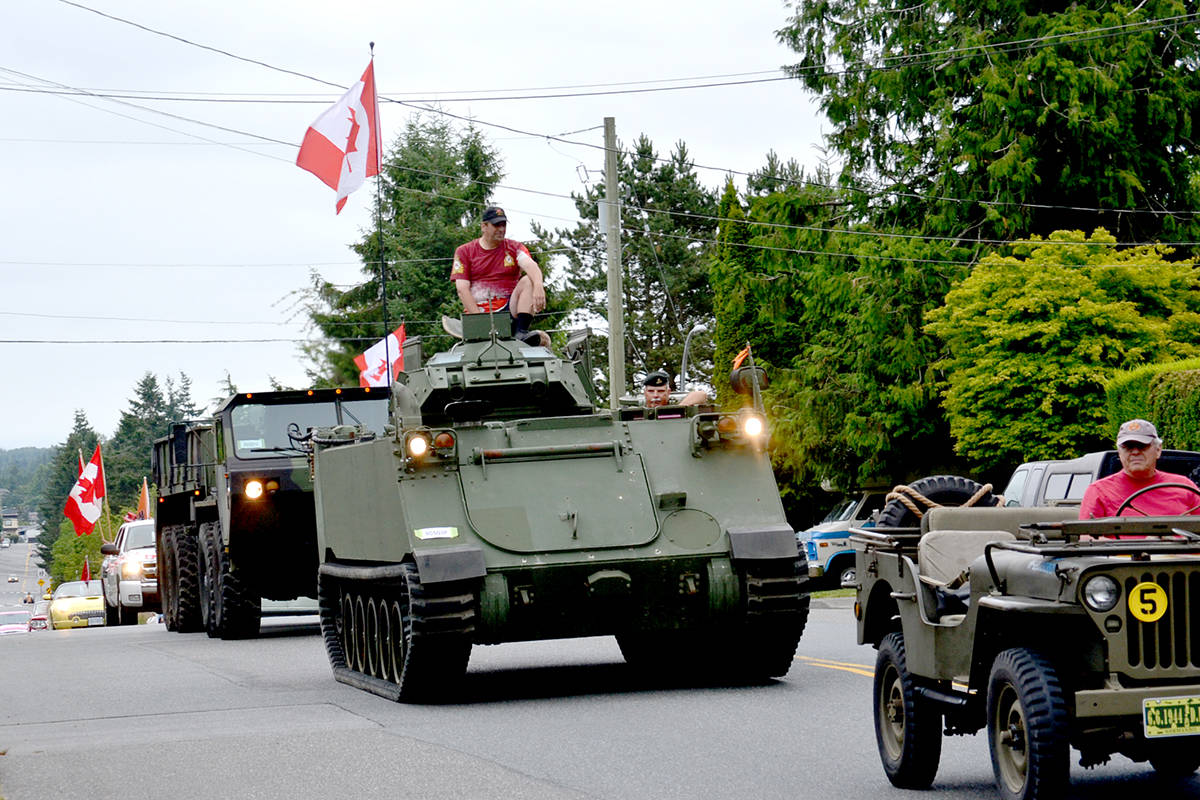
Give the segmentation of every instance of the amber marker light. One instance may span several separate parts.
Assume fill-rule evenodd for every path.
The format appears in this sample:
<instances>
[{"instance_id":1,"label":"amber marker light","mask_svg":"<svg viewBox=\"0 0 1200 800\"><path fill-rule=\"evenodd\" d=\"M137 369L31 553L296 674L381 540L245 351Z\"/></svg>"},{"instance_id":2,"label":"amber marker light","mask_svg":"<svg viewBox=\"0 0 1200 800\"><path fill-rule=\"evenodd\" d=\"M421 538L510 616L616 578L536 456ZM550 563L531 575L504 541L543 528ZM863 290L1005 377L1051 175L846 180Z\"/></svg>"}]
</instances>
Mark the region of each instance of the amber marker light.
<instances>
[{"instance_id":1,"label":"amber marker light","mask_svg":"<svg viewBox=\"0 0 1200 800\"><path fill-rule=\"evenodd\" d=\"M717 423L717 429L722 434L728 435L736 432L737 426L736 420L732 417L728 416L721 416Z\"/></svg>"},{"instance_id":2,"label":"amber marker light","mask_svg":"<svg viewBox=\"0 0 1200 800\"><path fill-rule=\"evenodd\" d=\"M434 440L434 446L439 449L447 449L453 447L455 440L453 435L447 431L443 431L438 433Z\"/></svg>"}]
</instances>

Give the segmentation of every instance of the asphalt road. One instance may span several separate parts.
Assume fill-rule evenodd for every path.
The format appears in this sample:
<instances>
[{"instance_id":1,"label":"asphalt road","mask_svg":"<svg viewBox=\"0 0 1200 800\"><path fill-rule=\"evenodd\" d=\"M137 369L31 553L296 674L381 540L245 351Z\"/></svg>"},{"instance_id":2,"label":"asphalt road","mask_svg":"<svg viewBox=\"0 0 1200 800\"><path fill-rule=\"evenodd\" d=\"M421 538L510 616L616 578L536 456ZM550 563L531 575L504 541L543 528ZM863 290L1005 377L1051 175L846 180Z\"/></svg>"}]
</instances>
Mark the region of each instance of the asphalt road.
<instances>
[{"instance_id":1,"label":"asphalt road","mask_svg":"<svg viewBox=\"0 0 1200 800\"><path fill-rule=\"evenodd\" d=\"M899 800L917 795L891 788L879 767L869 714L873 650L857 647L849 609L817 607L788 677L760 686L691 688L639 681L627 669L610 637L475 648L460 703L438 706L400 705L337 683L331 677L313 617L269 618L262 639L230 642L166 632L160 625L42 632L0 639L0 799L19 800L126 797L221 798L566 798L709 798ZM941 770L929 799L996 798L984 737L946 739ZM1091 773L1076 769L1073 797L1127 800L1140 792L1169 797L1147 768L1120 759ZM1200 796L1200 780L1194 780L1182 796Z\"/></svg>"}]
</instances>

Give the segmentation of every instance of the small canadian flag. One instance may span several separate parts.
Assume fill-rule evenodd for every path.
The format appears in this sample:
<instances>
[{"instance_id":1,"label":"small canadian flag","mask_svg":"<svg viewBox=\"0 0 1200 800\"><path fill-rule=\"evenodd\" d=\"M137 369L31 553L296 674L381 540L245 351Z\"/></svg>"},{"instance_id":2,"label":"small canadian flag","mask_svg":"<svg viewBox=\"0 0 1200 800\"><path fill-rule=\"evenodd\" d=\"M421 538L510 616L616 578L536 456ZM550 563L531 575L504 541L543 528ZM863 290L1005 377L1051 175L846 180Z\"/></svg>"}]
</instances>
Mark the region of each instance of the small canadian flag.
<instances>
[{"instance_id":1,"label":"small canadian flag","mask_svg":"<svg viewBox=\"0 0 1200 800\"><path fill-rule=\"evenodd\" d=\"M354 361L360 371L360 386L368 387L389 386L404 368L402 346L406 338L404 325L402 323L393 333L375 343L362 354L355 357ZM392 366L390 379L388 375L388 366L389 360Z\"/></svg>"},{"instance_id":2,"label":"small canadian flag","mask_svg":"<svg viewBox=\"0 0 1200 800\"><path fill-rule=\"evenodd\" d=\"M312 173L337 192L336 211L340 213L349 194L361 187L367 177L379 174L380 135L378 105L372 61L359 80L334 105L329 108L308 128L298 154L297 165Z\"/></svg>"}]
</instances>

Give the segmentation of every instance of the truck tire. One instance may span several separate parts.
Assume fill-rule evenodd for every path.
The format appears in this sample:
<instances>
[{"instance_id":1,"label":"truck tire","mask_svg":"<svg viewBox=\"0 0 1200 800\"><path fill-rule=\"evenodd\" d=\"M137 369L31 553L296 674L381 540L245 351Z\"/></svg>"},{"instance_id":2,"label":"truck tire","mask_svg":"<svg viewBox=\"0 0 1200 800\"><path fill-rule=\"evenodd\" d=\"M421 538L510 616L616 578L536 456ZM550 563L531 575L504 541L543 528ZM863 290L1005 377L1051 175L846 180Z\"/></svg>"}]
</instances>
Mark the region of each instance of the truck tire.
<instances>
[{"instance_id":1,"label":"truck tire","mask_svg":"<svg viewBox=\"0 0 1200 800\"><path fill-rule=\"evenodd\" d=\"M176 526L173 566L175 576L176 630L185 633L202 630L199 596L199 570L198 533L195 527Z\"/></svg>"},{"instance_id":2,"label":"truck tire","mask_svg":"<svg viewBox=\"0 0 1200 800\"><path fill-rule=\"evenodd\" d=\"M950 506L961 506L984 487L975 481L964 477L945 475L923 477L909 484L910 489L939 505ZM917 527L920 523L920 517L898 499L893 498L886 503L880 513L877 523L877 527ZM974 504L980 507L995 506L999 498L989 491Z\"/></svg>"},{"instance_id":3,"label":"truck tire","mask_svg":"<svg viewBox=\"0 0 1200 800\"><path fill-rule=\"evenodd\" d=\"M167 630L173 632L178 630L177 621L178 605L176 584L177 580L175 570L175 537L177 526L166 526L162 529L158 544L159 587L163 613L163 623Z\"/></svg>"},{"instance_id":4,"label":"truck tire","mask_svg":"<svg viewBox=\"0 0 1200 800\"><path fill-rule=\"evenodd\" d=\"M1055 800L1066 795L1069 784L1069 714L1061 683L1054 666L1042 654L1023 648L1013 648L1000 653L993 663L988 686L987 717L989 745L995 778L1001 797L1007 800Z\"/></svg>"},{"instance_id":5,"label":"truck tire","mask_svg":"<svg viewBox=\"0 0 1200 800\"><path fill-rule=\"evenodd\" d=\"M926 789L933 783L939 765L942 743L941 728L942 714L917 692L914 679L907 669L905 644L902 633L894 632L885 637L880 644L877 656L874 680L874 716L877 745L885 773L895 787L909 789Z\"/></svg>"},{"instance_id":6,"label":"truck tire","mask_svg":"<svg viewBox=\"0 0 1200 800\"><path fill-rule=\"evenodd\" d=\"M202 523L199 530L199 546L198 561L200 570L199 585L199 601L203 628L210 639L220 636L221 620L219 578L221 570L221 562L217 539L214 534L215 522Z\"/></svg>"},{"instance_id":7,"label":"truck tire","mask_svg":"<svg viewBox=\"0 0 1200 800\"><path fill-rule=\"evenodd\" d=\"M241 579L227 555L220 559L222 566L220 574L220 595L218 600L220 608L220 635L222 639L235 639L255 637L259 634L261 623L261 598L253 588Z\"/></svg>"},{"instance_id":8,"label":"truck tire","mask_svg":"<svg viewBox=\"0 0 1200 800\"><path fill-rule=\"evenodd\" d=\"M105 598L104 606L105 614L105 626L114 626L118 624L118 611L116 607L108 605L107 598Z\"/></svg>"}]
</instances>

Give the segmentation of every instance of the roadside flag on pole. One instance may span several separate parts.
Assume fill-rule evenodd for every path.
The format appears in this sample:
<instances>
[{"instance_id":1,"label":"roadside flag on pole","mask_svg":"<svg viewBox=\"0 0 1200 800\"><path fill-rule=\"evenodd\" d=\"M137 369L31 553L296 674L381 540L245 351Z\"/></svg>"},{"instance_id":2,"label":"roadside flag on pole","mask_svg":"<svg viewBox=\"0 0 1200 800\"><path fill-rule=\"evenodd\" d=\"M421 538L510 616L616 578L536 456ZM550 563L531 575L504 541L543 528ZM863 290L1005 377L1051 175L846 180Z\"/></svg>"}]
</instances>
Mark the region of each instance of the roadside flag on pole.
<instances>
[{"instance_id":1,"label":"roadside flag on pole","mask_svg":"<svg viewBox=\"0 0 1200 800\"><path fill-rule=\"evenodd\" d=\"M322 113L307 130L297 158L297 165L315 175L336 192L336 212L340 213L349 194L361 187L366 178L379 174L380 136L378 105L372 60L359 80L332 106Z\"/></svg>"},{"instance_id":2,"label":"roadside flag on pole","mask_svg":"<svg viewBox=\"0 0 1200 800\"><path fill-rule=\"evenodd\" d=\"M84 467L69 494L64 510L65 516L72 521L77 536L92 533L97 521L101 516L102 508L105 495L105 485L100 444L98 444L91 459Z\"/></svg>"},{"instance_id":3,"label":"roadside flag on pole","mask_svg":"<svg viewBox=\"0 0 1200 800\"><path fill-rule=\"evenodd\" d=\"M90 565L87 557L85 555L85 562L81 571L81 575L80 580L85 581L91 580Z\"/></svg>"},{"instance_id":4,"label":"roadside flag on pole","mask_svg":"<svg viewBox=\"0 0 1200 800\"><path fill-rule=\"evenodd\" d=\"M360 386L369 387L389 386L404 368L402 345L406 338L405 327L403 323L387 337L375 343L362 354L355 357L354 361L360 371ZM391 375L388 379L388 363L390 359L391 365Z\"/></svg>"}]
</instances>

